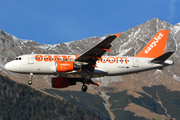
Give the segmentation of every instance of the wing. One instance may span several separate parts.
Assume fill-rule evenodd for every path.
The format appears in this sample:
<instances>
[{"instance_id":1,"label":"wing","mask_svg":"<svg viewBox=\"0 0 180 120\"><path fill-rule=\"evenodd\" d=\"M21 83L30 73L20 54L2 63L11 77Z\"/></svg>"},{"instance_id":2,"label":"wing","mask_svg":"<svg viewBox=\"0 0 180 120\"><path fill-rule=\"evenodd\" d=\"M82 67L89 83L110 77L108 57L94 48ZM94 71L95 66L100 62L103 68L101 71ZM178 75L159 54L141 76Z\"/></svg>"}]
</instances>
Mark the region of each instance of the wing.
<instances>
[{"instance_id":1,"label":"wing","mask_svg":"<svg viewBox=\"0 0 180 120\"><path fill-rule=\"evenodd\" d=\"M108 37L92 48L83 54L79 56L79 57L74 60L76 61L89 63L87 64L90 65L93 67L95 67L96 61L99 59L101 59L101 57L106 51L110 51L111 44L110 46L110 44L117 36L118 38L120 33L113 35Z\"/></svg>"}]
</instances>

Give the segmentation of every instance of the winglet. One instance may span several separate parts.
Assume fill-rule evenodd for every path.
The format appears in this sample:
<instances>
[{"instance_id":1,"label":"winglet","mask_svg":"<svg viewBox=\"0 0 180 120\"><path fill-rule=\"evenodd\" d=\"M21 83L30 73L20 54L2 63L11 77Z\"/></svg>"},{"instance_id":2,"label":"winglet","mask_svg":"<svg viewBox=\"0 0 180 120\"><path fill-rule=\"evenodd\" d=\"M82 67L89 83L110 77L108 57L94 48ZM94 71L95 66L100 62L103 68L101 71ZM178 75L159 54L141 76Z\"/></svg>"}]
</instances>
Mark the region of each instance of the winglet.
<instances>
[{"instance_id":1,"label":"winglet","mask_svg":"<svg viewBox=\"0 0 180 120\"><path fill-rule=\"evenodd\" d=\"M117 33L117 34L114 35L119 38L120 34L121 33Z\"/></svg>"}]
</instances>

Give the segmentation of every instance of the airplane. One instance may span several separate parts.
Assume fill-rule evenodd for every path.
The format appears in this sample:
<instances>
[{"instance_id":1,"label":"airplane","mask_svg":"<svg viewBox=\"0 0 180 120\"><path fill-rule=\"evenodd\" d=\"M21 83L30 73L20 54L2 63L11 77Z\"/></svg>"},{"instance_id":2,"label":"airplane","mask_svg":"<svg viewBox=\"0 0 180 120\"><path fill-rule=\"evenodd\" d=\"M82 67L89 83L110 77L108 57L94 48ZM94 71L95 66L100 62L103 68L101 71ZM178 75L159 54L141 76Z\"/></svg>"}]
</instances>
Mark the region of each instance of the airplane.
<instances>
[{"instance_id":1,"label":"airplane","mask_svg":"<svg viewBox=\"0 0 180 120\"><path fill-rule=\"evenodd\" d=\"M167 60L174 52L170 52L164 53L167 39L168 38L169 30L160 30L142 50L140 53L132 57L120 56L103 56L103 54L110 50L111 44L116 38L120 36L120 33L112 35L106 38L102 41L81 55L70 55L48 54L34 54L34 51L30 54L18 56L14 60L7 63L5 67L8 71L25 74L30 74L30 79L28 82L29 85L31 85L33 76L37 74L44 75L54 75L57 77L52 77L51 82L53 88L64 88L72 85L76 85L76 82L80 82L83 84L81 90L86 93L87 89L87 85L91 84L99 86L100 82L96 83L90 79L93 78L108 76L114 76L127 74L136 73L153 69L160 69L166 66L175 64L172 60Z\"/></svg>"}]
</instances>

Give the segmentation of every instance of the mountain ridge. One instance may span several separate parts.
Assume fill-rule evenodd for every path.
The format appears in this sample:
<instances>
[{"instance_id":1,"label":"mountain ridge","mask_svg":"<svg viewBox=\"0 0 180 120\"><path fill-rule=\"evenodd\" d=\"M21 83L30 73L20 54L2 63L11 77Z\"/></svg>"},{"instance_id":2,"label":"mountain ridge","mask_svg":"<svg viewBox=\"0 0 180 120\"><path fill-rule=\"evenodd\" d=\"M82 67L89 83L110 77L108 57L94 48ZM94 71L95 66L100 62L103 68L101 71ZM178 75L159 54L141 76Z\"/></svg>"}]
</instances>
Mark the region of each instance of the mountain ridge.
<instances>
[{"instance_id":1,"label":"mountain ridge","mask_svg":"<svg viewBox=\"0 0 180 120\"><path fill-rule=\"evenodd\" d=\"M143 92L145 91L141 88L145 86L150 87L154 85L163 85L172 90L173 91L177 90L180 91L179 84L180 86L180 73L179 69L180 65L180 47L179 49L180 41L180 23L175 24L174 26L170 24L166 21L160 21L157 17L146 22L129 29L129 30L120 33L120 38L118 38L112 43L111 52L104 53L107 55L114 55L133 56L139 53L143 48L160 29L165 29L170 30L165 51L165 52L172 51L177 51L168 59L172 59L175 63L175 65L169 66L164 68L164 70L153 70L136 74L124 75L120 76L108 77L97 78L92 80L101 81L100 87L89 85L88 92L92 94L101 93L100 95L107 103L110 97L105 93L111 92L115 92L113 93L124 91L122 90L127 90L130 94L134 95L133 92ZM9 72L4 69L3 65L7 62L13 59L17 56L25 54L29 54L35 50L35 53L42 54L81 54L88 50L99 42L102 41L105 36L108 36L112 34L108 34L103 37L93 37L75 41L73 41L66 43L62 43L50 45L43 44L37 43L31 40L22 40L10 35L10 34L4 32L4 31L0 30L0 72L2 72L8 76L13 76L19 83L27 84L28 79L29 75L23 75ZM38 89L42 89L51 88L50 82L51 76L38 76L34 75L33 82L32 86ZM63 89L59 89L63 91L70 90L80 91L81 85L79 83L75 86L70 87Z\"/></svg>"},{"instance_id":2,"label":"mountain ridge","mask_svg":"<svg viewBox=\"0 0 180 120\"><path fill-rule=\"evenodd\" d=\"M172 56L170 59L174 59L176 64L178 60L180 57L179 50L180 34L179 36L180 30L180 23L177 24L173 26L166 21L162 21L162 23L159 19L155 18L132 28L127 31L120 34L120 38L118 38L112 43L111 52L106 52L105 55L116 55L133 56L139 53L142 49L157 32L161 29L168 29L170 30L166 48L165 51L176 51ZM42 54L81 54L83 53L95 45L99 42L103 40L104 37L100 38L101 37L93 37L76 41L72 41L67 43L62 43L50 45L42 44L34 42L36 41L28 40L23 40L19 39L16 37L4 32L0 29L0 43L2 43L0 48L0 63L3 65L7 62L13 59L17 56L25 54L29 54L33 51L35 50L35 53ZM179 72L173 70L173 74L171 71L171 77L175 78L175 80L179 80L178 76ZM165 71L168 71L171 67L172 66L165 68ZM122 82L122 78L116 77L114 78L119 78ZM110 77L106 77L104 78L111 79ZM108 35L104 35L106 36L110 35L109 33ZM175 68L178 66L174 66ZM98 80L101 79L100 77ZM178 65L179 67L179 62Z\"/></svg>"}]
</instances>

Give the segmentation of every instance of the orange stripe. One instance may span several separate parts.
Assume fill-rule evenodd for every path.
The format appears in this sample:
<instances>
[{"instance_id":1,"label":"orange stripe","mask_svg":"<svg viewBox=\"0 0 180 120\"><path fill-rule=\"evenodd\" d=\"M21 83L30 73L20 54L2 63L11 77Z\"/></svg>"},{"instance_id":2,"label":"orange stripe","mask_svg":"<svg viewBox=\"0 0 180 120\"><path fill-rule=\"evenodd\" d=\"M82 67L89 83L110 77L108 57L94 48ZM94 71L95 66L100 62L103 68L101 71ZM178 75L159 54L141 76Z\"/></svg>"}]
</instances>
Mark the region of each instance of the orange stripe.
<instances>
[{"instance_id":1,"label":"orange stripe","mask_svg":"<svg viewBox=\"0 0 180 120\"><path fill-rule=\"evenodd\" d=\"M120 33L118 33L114 35L117 36L119 39Z\"/></svg>"},{"instance_id":2,"label":"orange stripe","mask_svg":"<svg viewBox=\"0 0 180 120\"><path fill-rule=\"evenodd\" d=\"M106 48L98 47L100 49L107 51L111 51L111 50Z\"/></svg>"}]
</instances>

